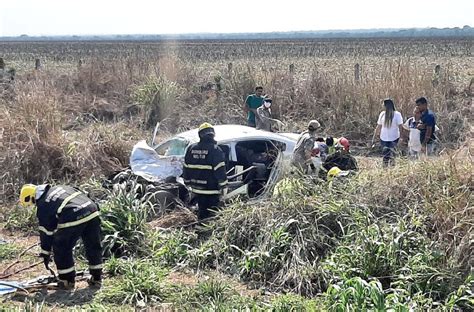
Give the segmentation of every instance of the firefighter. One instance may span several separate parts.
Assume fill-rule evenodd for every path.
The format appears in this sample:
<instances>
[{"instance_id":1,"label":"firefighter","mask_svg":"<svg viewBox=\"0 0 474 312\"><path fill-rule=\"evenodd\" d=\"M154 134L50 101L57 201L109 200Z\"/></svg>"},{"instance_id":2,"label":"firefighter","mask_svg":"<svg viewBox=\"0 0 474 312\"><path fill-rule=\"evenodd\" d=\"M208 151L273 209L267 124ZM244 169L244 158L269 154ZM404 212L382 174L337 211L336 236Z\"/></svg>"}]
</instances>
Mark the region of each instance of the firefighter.
<instances>
[{"instance_id":1,"label":"firefighter","mask_svg":"<svg viewBox=\"0 0 474 312\"><path fill-rule=\"evenodd\" d=\"M41 185L27 184L22 187L20 194L20 202L23 206L36 205L37 209L37 217L39 222L40 242L41 249L40 256L44 261L45 267L49 269L49 264L52 253L58 270L58 287L67 290L72 290L75 286L75 278L76 274L74 265L73 250L79 238L82 238L91 276L88 281L89 285L99 287L101 286L102 266L101 223L98 206L84 193L73 187L61 185L55 186L47 184Z\"/></svg>"},{"instance_id":2,"label":"firefighter","mask_svg":"<svg viewBox=\"0 0 474 312\"><path fill-rule=\"evenodd\" d=\"M186 151L185 160L183 171L183 178L185 183L196 197L198 205L198 220L206 219L211 216L210 208L218 208L221 196L225 196L227 192L227 178L224 152L218 147L217 143L214 139L215 135L215 131L211 124L207 123L203 123L199 128L199 142L191 145Z\"/></svg>"}]
</instances>

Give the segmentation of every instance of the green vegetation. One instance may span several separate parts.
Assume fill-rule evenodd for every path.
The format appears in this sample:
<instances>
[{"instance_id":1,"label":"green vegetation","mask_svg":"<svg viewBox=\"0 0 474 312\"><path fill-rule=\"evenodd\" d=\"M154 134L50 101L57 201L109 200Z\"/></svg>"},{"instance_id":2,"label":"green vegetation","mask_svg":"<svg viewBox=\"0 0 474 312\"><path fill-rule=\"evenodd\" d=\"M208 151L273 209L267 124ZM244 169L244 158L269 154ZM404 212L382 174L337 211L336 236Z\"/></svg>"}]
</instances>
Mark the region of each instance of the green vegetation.
<instances>
[{"instance_id":1,"label":"green vegetation","mask_svg":"<svg viewBox=\"0 0 474 312\"><path fill-rule=\"evenodd\" d=\"M4 220L5 218L4 228L8 230L15 231L20 231L28 233L37 233L37 228L36 207L22 207L17 205L5 213Z\"/></svg>"},{"instance_id":2,"label":"green vegetation","mask_svg":"<svg viewBox=\"0 0 474 312\"><path fill-rule=\"evenodd\" d=\"M472 259L460 254L469 247L458 244L454 248L451 236L443 231L457 232L459 242L465 242L469 235L469 210L466 204L470 195L465 173L472 169L472 164L466 164L461 157L444 157L424 163L400 163L398 168L382 171L376 168L363 173L349 181L336 181L330 184L304 177L292 183L298 187L285 188L285 196L278 196L271 201L252 205L237 202L220 212L219 218L197 234L181 230L155 230L145 225L140 233L140 250L124 241L124 249L128 255L140 257L126 260L113 258L107 262L107 270L111 276L96 299L115 304L125 303L134 305L165 304L175 305L186 310L224 310L248 308L252 310L299 311L396 310L394 311L470 309L474 306L472 287L474 279L470 267ZM195 286L167 283L167 272L171 270L193 269L203 272L219 271L230 277L235 277L264 291L251 297L241 295L226 281L214 278L199 281ZM380 179L384 173L391 175L391 180L383 185L375 192L366 192L363 198L359 193ZM442 191L437 197L450 196L450 205L427 206L432 193ZM410 178L428 171L430 182L410 183ZM408 200L400 195L409 191L413 199ZM380 188L386 188L386 198L380 198ZM277 293L274 297L264 296L265 290ZM137 214L145 224L146 214ZM109 204L118 201L118 196L108 200ZM440 213L444 219L440 228ZM448 222L453 228L445 227Z\"/></svg>"},{"instance_id":3,"label":"green vegetation","mask_svg":"<svg viewBox=\"0 0 474 312\"><path fill-rule=\"evenodd\" d=\"M110 311L168 308L189 311L262 311L416 311L420 310L469 311L474 309L474 263L472 242L473 218L472 143L468 141L471 125L472 69L472 56L466 40L384 41L258 42L209 44L205 42L159 44L151 42L135 43L16 43L0 44L6 66L17 68L15 83L0 86L1 160L2 173L1 220L3 229L22 235L37 232L34 209L15 207L22 183L66 183L81 186L101 205L107 277L94 298L79 306L72 298L59 302L39 296L9 300L0 306L3 311L20 304L19 310L38 311L58 308ZM438 117L444 151L442 157L413 162L399 160L396 167L384 170L372 164L363 166L357 177L328 184L314 179L290 177L271 200L252 204L237 201L224 209L207 227L159 228L151 220L157 217L153 196L137 184L131 183L105 191L100 182L105 177L128 166L131 147L139 140L151 138L149 128L160 122L160 138L183 129L193 128L204 121L220 124L246 123L241 104L256 85L262 85L274 100L273 112L297 133L313 115L321 121L325 133L335 136L344 135L362 149L381 108L380 99L391 96L404 116L412 114L414 98L425 95ZM0 259L6 259L19 251L10 243L0 246ZM32 72L31 59L40 58L45 68ZM175 273L185 274L183 281Z\"/></svg>"},{"instance_id":4,"label":"green vegetation","mask_svg":"<svg viewBox=\"0 0 474 312\"><path fill-rule=\"evenodd\" d=\"M0 244L0 262L4 261L5 260L11 259L16 257L20 250L20 248L15 244L13 243L3 242L1 243Z\"/></svg>"}]
</instances>

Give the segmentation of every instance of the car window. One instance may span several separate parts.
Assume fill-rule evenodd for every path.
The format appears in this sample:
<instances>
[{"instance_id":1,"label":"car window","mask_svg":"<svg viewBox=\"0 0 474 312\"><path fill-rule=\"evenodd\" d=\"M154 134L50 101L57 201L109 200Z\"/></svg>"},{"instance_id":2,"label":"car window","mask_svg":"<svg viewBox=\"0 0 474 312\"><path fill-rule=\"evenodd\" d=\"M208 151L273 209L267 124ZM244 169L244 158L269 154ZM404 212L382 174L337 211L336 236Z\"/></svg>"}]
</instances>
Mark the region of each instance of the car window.
<instances>
[{"instance_id":1,"label":"car window","mask_svg":"<svg viewBox=\"0 0 474 312\"><path fill-rule=\"evenodd\" d=\"M188 146L189 142L189 141L183 138L174 138L164 142L156 147L155 150L156 151L158 155L165 156L183 156L185 155L186 147Z\"/></svg>"}]
</instances>

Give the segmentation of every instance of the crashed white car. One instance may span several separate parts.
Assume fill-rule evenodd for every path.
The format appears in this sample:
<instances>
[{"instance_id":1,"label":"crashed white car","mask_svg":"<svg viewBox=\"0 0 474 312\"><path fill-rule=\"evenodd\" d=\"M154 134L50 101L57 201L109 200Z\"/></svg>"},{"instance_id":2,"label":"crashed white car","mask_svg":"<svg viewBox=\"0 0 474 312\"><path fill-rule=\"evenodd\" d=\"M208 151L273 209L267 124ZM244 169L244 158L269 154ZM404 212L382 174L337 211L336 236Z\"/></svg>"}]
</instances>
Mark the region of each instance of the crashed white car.
<instances>
[{"instance_id":1,"label":"crashed white car","mask_svg":"<svg viewBox=\"0 0 474 312\"><path fill-rule=\"evenodd\" d=\"M215 139L220 147L225 152L226 166L229 183L229 191L224 199L229 199L241 195L250 200L257 200L269 195L288 164L299 134L289 133L275 133L258 130L250 127L239 125L218 125L214 127L216 135ZM141 141L134 146L130 159L131 169L134 175L140 176L150 182L171 181L183 185L182 174L184 159L187 147L191 144L199 141L198 129L194 129L176 135L168 140L150 146L145 140ZM151 142L155 141L157 129L156 128ZM179 197L185 202L190 200Z\"/></svg>"}]
</instances>

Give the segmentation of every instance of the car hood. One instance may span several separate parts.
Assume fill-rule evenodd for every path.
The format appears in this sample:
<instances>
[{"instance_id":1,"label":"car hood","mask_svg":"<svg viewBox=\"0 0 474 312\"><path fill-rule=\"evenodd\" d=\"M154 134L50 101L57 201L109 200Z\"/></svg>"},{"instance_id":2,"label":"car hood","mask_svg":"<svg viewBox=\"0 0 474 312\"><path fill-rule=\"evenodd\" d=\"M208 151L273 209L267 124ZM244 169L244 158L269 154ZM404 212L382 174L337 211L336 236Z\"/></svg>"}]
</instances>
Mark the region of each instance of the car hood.
<instances>
[{"instance_id":1,"label":"car hood","mask_svg":"<svg viewBox=\"0 0 474 312\"><path fill-rule=\"evenodd\" d=\"M130 164L133 173L144 178L149 181L156 182L163 180L169 177L178 177L182 175L184 160L182 157L170 156L161 156L157 154L155 150L148 145L144 139L134 146L130 158Z\"/></svg>"}]
</instances>

